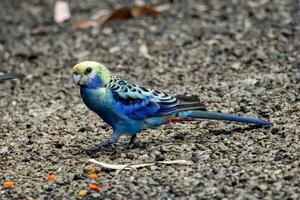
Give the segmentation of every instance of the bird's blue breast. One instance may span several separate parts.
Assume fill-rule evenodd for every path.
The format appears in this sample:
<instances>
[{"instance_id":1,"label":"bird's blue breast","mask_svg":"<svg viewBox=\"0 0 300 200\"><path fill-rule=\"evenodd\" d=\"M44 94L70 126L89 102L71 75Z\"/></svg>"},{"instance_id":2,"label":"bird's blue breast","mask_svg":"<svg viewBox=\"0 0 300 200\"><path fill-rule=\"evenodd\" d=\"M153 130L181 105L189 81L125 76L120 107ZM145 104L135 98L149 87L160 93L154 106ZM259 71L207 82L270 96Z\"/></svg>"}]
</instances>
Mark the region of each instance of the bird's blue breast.
<instances>
[{"instance_id":1,"label":"bird's blue breast","mask_svg":"<svg viewBox=\"0 0 300 200\"><path fill-rule=\"evenodd\" d=\"M113 108L111 100L109 96L110 96L107 92L105 88L94 89L86 88L81 88L80 92L83 100L86 106L91 110L98 114L104 121L112 126L113 126L113 119L116 118L112 111Z\"/></svg>"},{"instance_id":2,"label":"bird's blue breast","mask_svg":"<svg viewBox=\"0 0 300 200\"><path fill-rule=\"evenodd\" d=\"M95 89L82 87L80 90L82 98L86 106L91 110L98 114L101 118L104 121L113 127L114 130L126 134L133 134L137 133L141 131L141 122L137 120L133 120L129 118L124 114L122 110L117 110L118 108L110 90L105 88L101 88Z\"/></svg>"}]
</instances>

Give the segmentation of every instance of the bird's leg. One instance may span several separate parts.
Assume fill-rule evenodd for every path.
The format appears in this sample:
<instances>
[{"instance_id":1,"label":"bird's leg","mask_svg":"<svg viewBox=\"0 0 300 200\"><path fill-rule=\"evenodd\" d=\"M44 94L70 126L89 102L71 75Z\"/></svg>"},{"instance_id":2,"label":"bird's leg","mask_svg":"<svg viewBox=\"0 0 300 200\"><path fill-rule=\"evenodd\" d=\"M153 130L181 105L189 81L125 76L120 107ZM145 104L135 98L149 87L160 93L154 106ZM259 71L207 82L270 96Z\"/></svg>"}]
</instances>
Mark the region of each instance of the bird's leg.
<instances>
[{"instance_id":1,"label":"bird's leg","mask_svg":"<svg viewBox=\"0 0 300 200\"><path fill-rule=\"evenodd\" d=\"M131 136L129 143L128 142L127 146L129 149L133 147L134 146L135 138L136 140L136 135L132 135L134 136Z\"/></svg>"},{"instance_id":2,"label":"bird's leg","mask_svg":"<svg viewBox=\"0 0 300 200\"><path fill-rule=\"evenodd\" d=\"M136 137L136 135L133 135L133 137L132 135L128 144L130 145L134 144Z\"/></svg>"}]
</instances>

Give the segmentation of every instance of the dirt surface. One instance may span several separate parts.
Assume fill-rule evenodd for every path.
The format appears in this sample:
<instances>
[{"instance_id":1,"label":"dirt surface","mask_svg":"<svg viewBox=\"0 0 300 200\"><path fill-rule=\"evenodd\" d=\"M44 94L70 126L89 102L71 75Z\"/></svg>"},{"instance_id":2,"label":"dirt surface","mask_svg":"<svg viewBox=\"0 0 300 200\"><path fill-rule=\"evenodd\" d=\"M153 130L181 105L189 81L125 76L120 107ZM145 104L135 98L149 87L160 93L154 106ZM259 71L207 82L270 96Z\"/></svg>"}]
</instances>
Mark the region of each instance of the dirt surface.
<instances>
[{"instance_id":1,"label":"dirt surface","mask_svg":"<svg viewBox=\"0 0 300 200\"><path fill-rule=\"evenodd\" d=\"M144 1L109 1L83 0L69 1L73 18L62 24L55 23L52 16L53 1L34 1L0 0L0 71L24 73L28 75L25 80L0 83L0 106L0 183L13 180L15 188L0 188L0 199L79 199L79 190L87 190L86 199L187 199L219 199L223 198L236 199L300 199L300 146L299 141L300 77L300 5L298 0L225 1L221 0L158 1L154 0L144 4L157 6L169 4L170 8L156 17L147 16L83 30L72 30L72 24L82 19L88 19L104 9L112 10L123 5L133 6ZM111 129L94 114L85 107L80 98L79 89L71 80L72 66L82 60L93 60L102 62L116 74L128 80L161 89L172 94L195 94L211 110L267 119L275 123L273 127L262 128L244 124L212 121L204 121L182 124L174 124L142 132L133 150L125 148L128 138L122 138L112 152L90 152L88 150L106 140L111 135ZM109 163L125 164L182 159L193 162L190 166L170 165L160 165L122 172L118 176L115 170L106 170L86 160L90 158ZM147 44L151 58L143 56L139 51L141 44ZM98 178L92 181L88 176L90 167L97 168ZM101 185L100 192L91 191L88 186L92 183ZM47 181L48 174L56 174L56 181Z\"/></svg>"}]
</instances>

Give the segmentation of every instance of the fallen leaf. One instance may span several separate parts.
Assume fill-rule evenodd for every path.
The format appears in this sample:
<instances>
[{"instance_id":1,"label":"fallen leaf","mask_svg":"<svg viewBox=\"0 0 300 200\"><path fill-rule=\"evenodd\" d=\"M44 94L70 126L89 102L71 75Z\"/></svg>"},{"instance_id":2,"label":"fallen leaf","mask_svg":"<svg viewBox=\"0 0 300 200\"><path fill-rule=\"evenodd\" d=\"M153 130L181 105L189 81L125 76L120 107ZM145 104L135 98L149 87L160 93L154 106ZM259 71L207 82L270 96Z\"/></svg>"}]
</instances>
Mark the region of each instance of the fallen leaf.
<instances>
[{"instance_id":1,"label":"fallen leaf","mask_svg":"<svg viewBox=\"0 0 300 200\"><path fill-rule=\"evenodd\" d=\"M47 181L55 181L56 180L56 176L54 175L48 175L47 179L49 180Z\"/></svg>"},{"instance_id":2,"label":"fallen leaf","mask_svg":"<svg viewBox=\"0 0 300 200\"><path fill-rule=\"evenodd\" d=\"M71 15L68 2L64 1L61 1L59 0L55 2L54 7L54 18L55 22L60 23L61 23L67 20L71 17Z\"/></svg>"},{"instance_id":3,"label":"fallen leaf","mask_svg":"<svg viewBox=\"0 0 300 200\"><path fill-rule=\"evenodd\" d=\"M161 161L153 162L138 164L128 164L124 165L120 164L110 164L102 162L97 161L94 159L89 159L88 161L92 162L99 165L104 168L119 170L127 170L141 168L149 166L153 166L159 164L165 164L169 165L173 164L186 165L191 165L192 163L192 162L184 160L180 160L166 161Z\"/></svg>"},{"instance_id":4,"label":"fallen leaf","mask_svg":"<svg viewBox=\"0 0 300 200\"><path fill-rule=\"evenodd\" d=\"M159 14L160 12L155 7L147 6L138 6L133 8L123 7L115 10L109 13L105 10L104 10L93 16L91 20L82 20L73 24L73 28L76 29L84 29L92 27L99 25L107 24L112 22L131 19L137 17L139 17L145 15L150 15L155 16ZM169 8L163 7L157 7L161 10L164 11Z\"/></svg>"},{"instance_id":5,"label":"fallen leaf","mask_svg":"<svg viewBox=\"0 0 300 200\"><path fill-rule=\"evenodd\" d=\"M95 20L82 20L80 21L79 21L73 24L73 29L86 29L88 28L97 26L99 23Z\"/></svg>"},{"instance_id":6,"label":"fallen leaf","mask_svg":"<svg viewBox=\"0 0 300 200\"><path fill-rule=\"evenodd\" d=\"M129 8L125 7L121 8L120 8L101 18L100 17L99 23L101 24L105 24L120 20L127 20L131 18L132 18L132 16Z\"/></svg>"},{"instance_id":7,"label":"fallen leaf","mask_svg":"<svg viewBox=\"0 0 300 200\"><path fill-rule=\"evenodd\" d=\"M93 179L97 179L97 174L95 173L91 173L90 175L89 173L89 178Z\"/></svg>"},{"instance_id":8,"label":"fallen leaf","mask_svg":"<svg viewBox=\"0 0 300 200\"><path fill-rule=\"evenodd\" d=\"M159 14L159 13L155 8L148 6L143 6L139 7L133 7L130 11L132 17L138 17L144 15L150 15L155 16Z\"/></svg>"},{"instance_id":9,"label":"fallen leaf","mask_svg":"<svg viewBox=\"0 0 300 200\"><path fill-rule=\"evenodd\" d=\"M89 173L97 173L97 169L94 167L92 167L88 169L89 171Z\"/></svg>"},{"instance_id":10,"label":"fallen leaf","mask_svg":"<svg viewBox=\"0 0 300 200\"><path fill-rule=\"evenodd\" d=\"M108 15L103 17L98 21L102 24L105 24L110 23L116 21L123 20L127 20L135 17L139 17L143 15L150 15L155 16L159 14L159 13L155 8L148 6L139 6L141 7L136 7L130 8L126 7L120 8L114 11Z\"/></svg>"},{"instance_id":11,"label":"fallen leaf","mask_svg":"<svg viewBox=\"0 0 300 200\"><path fill-rule=\"evenodd\" d=\"M99 192L101 189L101 187L95 184L91 184L90 187L90 189L96 192Z\"/></svg>"},{"instance_id":12,"label":"fallen leaf","mask_svg":"<svg viewBox=\"0 0 300 200\"><path fill-rule=\"evenodd\" d=\"M14 182L10 181L6 181L8 182L4 182L3 185L3 186L7 188L11 188L14 187Z\"/></svg>"},{"instance_id":13,"label":"fallen leaf","mask_svg":"<svg viewBox=\"0 0 300 200\"><path fill-rule=\"evenodd\" d=\"M82 190L77 194L81 197L85 197L87 195L87 191L86 190Z\"/></svg>"}]
</instances>

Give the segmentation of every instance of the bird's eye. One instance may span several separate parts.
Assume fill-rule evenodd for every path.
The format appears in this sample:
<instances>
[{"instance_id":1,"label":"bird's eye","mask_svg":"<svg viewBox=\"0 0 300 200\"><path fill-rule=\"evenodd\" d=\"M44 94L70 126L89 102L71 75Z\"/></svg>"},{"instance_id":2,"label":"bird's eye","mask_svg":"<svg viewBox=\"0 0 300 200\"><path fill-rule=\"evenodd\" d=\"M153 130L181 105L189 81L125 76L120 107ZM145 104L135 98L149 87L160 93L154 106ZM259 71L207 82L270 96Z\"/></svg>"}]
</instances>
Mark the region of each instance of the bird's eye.
<instances>
[{"instance_id":1,"label":"bird's eye","mask_svg":"<svg viewBox=\"0 0 300 200\"><path fill-rule=\"evenodd\" d=\"M85 72L85 74L87 74L91 73L92 69L91 67L88 67Z\"/></svg>"}]
</instances>

